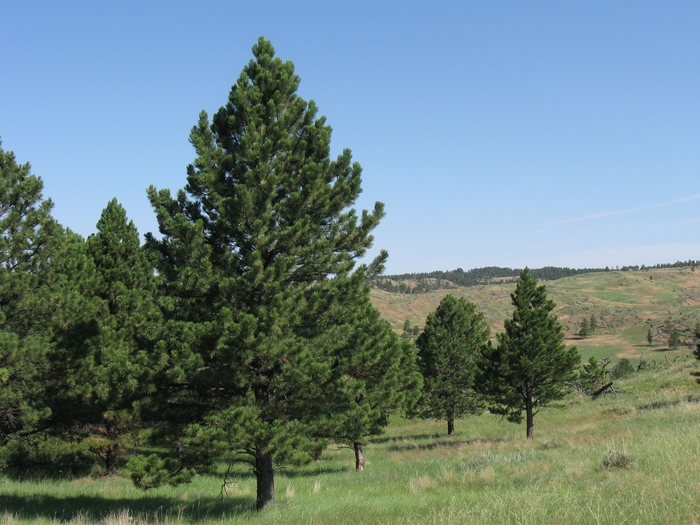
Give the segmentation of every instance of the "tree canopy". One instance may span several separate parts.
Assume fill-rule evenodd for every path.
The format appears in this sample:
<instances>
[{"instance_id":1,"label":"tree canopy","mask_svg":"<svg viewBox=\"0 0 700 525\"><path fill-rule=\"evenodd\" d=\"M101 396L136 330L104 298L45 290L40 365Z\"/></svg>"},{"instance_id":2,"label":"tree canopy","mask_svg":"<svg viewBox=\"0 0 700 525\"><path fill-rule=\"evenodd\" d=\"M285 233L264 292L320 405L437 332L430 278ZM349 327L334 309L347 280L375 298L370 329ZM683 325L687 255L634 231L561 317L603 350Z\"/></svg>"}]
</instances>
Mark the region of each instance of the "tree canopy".
<instances>
[{"instance_id":1,"label":"tree canopy","mask_svg":"<svg viewBox=\"0 0 700 525\"><path fill-rule=\"evenodd\" d=\"M462 298L457 299L450 294L443 298L435 312L429 314L423 331L416 340L420 370L424 378L424 386L423 395L418 406L418 413L424 416L447 420L448 435L454 434L454 420L458 417L479 414L483 409L483 400L475 391L475 377L479 355L490 336L490 331L482 313L477 310L475 305Z\"/></svg>"},{"instance_id":2,"label":"tree canopy","mask_svg":"<svg viewBox=\"0 0 700 525\"><path fill-rule=\"evenodd\" d=\"M51 322L55 297L50 296L47 269L50 263L54 236L60 229L51 216L52 201L42 199L43 181L32 173L29 164L18 164L13 153L4 151L0 146L0 384L0 448L19 435L29 435L40 421L50 414L45 404L43 379L47 372L47 351L51 336ZM8 450L0 454L0 465L7 462Z\"/></svg>"},{"instance_id":3,"label":"tree canopy","mask_svg":"<svg viewBox=\"0 0 700 525\"><path fill-rule=\"evenodd\" d=\"M337 365L344 337L353 328L345 321L346 312L364 308L366 279L380 272L387 255L384 251L368 266L355 267L355 262L373 244L371 233L384 214L382 203L358 216L352 207L361 191L361 169L346 148L335 160L330 159L331 130L312 101L307 103L296 94L299 82L292 63L275 58L272 44L261 38L253 48L254 58L244 68L226 103L210 121L203 111L189 138L198 156L187 170L187 186L173 197L168 190L148 189L148 196L156 211L162 239L148 234L147 245L157 256L157 267L167 298L165 338L155 350L157 361L168 364L155 379L159 391L142 405L145 412L157 413L166 420L173 455L169 462L156 457L132 462L136 482L144 486L183 479L222 455L250 462L257 477L257 505L260 509L274 499L274 464L282 462L302 463L315 457L329 428L328 398L339 400L343 377Z\"/></svg>"},{"instance_id":4,"label":"tree canopy","mask_svg":"<svg viewBox=\"0 0 700 525\"><path fill-rule=\"evenodd\" d=\"M504 323L505 331L497 334L498 344L486 346L481 362L481 371L477 384L479 389L491 399L493 405L488 409L494 413L504 415L511 422L521 422L525 411L527 438L534 438L534 416L541 408L565 396L565 384L574 378L574 372L581 358L575 347L566 348L562 328L556 317L552 312L555 306L554 302L548 299L545 285L538 286L526 267L521 273L515 292L511 294L513 313Z\"/></svg>"}]
</instances>

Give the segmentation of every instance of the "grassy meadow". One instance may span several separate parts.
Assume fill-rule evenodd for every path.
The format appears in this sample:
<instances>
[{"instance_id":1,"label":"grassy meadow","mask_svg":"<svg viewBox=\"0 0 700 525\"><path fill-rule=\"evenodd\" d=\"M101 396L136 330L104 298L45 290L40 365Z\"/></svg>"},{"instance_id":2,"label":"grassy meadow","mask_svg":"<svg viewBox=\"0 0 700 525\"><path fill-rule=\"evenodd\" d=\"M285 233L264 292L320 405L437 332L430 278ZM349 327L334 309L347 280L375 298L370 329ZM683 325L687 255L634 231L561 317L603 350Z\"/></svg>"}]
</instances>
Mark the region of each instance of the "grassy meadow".
<instances>
[{"instance_id":1,"label":"grassy meadow","mask_svg":"<svg viewBox=\"0 0 700 525\"><path fill-rule=\"evenodd\" d=\"M221 465L219 475L197 477L192 484L143 492L132 486L124 469L115 478L56 480L23 480L0 478L0 501L3 524L35 523L112 524L164 523L319 524L337 523L458 524L612 524L683 524L700 523L700 470L696 464L700 455L700 387L690 375L697 363L687 356L616 382L626 392L593 400L572 394L557 408L544 409L535 419L535 440L526 441L524 425L515 425L488 414L458 421L456 436L447 437L445 422L394 420L384 435L373 438L366 447L367 469L355 473L353 453L348 448L330 447L320 460L302 468L280 469L276 476L276 503L258 514L254 510L255 480L244 467L233 468L224 491L222 487L226 465Z\"/></svg>"},{"instance_id":2,"label":"grassy meadow","mask_svg":"<svg viewBox=\"0 0 700 525\"><path fill-rule=\"evenodd\" d=\"M366 444L367 470L355 473L353 451L333 444L318 461L301 468L282 468L276 472L276 502L263 512L255 512L255 478L246 466L220 464L216 475L197 476L192 484L143 491L133 487L125 467L113 478L45 479L0 477L0 518L2 524L57 523L121 525L153 523L318 524L338 523L359 524L571 524L700 524L700 387L689 373L699 367L686 345L671 353L667 347L664 326L670 320L678 327L693 327L700 314L700 273L684 269L666 269L647 272L611 272L587 274L546 283L569 344L576 344L583 356L645 358L654 366L615 383L625 391L594 400L576 393L535 416L535 440L525 440L525 425L514 425L489 414L457 421L455 436L447 437L445 422L393 419L385 433ZM422 327L427 316L447 293L469 299L483 311L494 333L502 329L514 284L444 289L418 295L401 295L372 290L373 302L399 332L406 318ZM584 340L575 335L583 317L593 314L598 318L598 333ZM655 336L651 346L645 340L649 327Z\"/></svg>"}]
</instances>

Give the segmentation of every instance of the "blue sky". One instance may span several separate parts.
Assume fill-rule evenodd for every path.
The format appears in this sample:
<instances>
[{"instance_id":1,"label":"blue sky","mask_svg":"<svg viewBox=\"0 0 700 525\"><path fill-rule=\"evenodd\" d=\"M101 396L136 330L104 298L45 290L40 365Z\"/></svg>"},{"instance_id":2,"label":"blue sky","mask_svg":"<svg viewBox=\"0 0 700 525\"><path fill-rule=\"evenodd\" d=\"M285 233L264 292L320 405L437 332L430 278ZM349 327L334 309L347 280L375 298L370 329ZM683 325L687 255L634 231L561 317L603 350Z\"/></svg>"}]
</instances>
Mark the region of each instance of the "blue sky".
<instances>
[{"instance_id":1,"label":"blue sky","mask_svg":"<svg viewBox=\"0 0 700 525\"><path fill-rule=\"evenodd\" d=\"M260 34L272 41L280 58L293 61L301 78L300 96L315 100L333 128L333 154L349 147L363 168L363 193L357 207L370 208L377 199L386 204L387 216L375 233L375 247L389 250L388 273L488 266L617 266L700 258L700 2L269 2L33 2L2 2L0 21L0 132L5 150L13 150L20 162L29 161L45 183L45 194L55 202L54 215L63 224L85 236L93 232L102 208L116 196L142 233L158 229L144 192L148 185L175 190L185 185L185 168L195 157L187 137L202 108L211 114L224 104L231 86L252 55L250 50Z\"/></svg>"}]
</instances>

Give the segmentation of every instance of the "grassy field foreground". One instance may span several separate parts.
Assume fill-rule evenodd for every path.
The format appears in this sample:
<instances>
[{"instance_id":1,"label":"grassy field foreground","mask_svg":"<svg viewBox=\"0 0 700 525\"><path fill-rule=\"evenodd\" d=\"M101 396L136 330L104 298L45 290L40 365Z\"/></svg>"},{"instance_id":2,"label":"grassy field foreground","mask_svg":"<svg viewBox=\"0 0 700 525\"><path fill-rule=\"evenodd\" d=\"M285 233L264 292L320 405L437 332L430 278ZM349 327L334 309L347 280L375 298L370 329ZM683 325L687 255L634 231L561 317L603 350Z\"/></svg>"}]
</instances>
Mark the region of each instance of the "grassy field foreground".
<instances>
[{"instance_id":1,"label":"grassy field foreground","mask_svg":"<svg viewBox=\"0 0 700 525\"><path fill-rule=\"evenodd\" d=\"M689 374L697 362L687 359L638 373L617 383L628 392L595 400L572 395L562 403L562 409L550 408L536 416L535 441L526 441L524 426L511 424L489 414L457 422L457 434L449 439L443 422L398 420L366 447L367 469L362 474L354 471L351 450L336 448L325 451L323 459L303 468L279 470L276 479L276 504L259 514L254 511L255 479L244 469L235 470L223 496L220 496L223 476L198 477L191 485L143 492L130 485L127 471L117 478L28 481L0 478L0 503L2 524L34 522L87 524L184 523L274 523L525 524L700 523L700 388Z\"/></svg>"}]
</instances>

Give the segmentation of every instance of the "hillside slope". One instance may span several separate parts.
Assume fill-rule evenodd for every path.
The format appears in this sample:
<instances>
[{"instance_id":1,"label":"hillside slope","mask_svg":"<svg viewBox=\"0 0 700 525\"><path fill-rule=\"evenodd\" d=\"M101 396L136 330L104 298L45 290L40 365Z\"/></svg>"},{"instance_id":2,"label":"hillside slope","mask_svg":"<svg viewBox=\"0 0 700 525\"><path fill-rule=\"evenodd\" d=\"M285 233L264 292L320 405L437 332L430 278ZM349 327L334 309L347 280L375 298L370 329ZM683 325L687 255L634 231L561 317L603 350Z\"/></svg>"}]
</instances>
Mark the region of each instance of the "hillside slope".
<instances>
[{"instance_id":1,"label":"hillside slope","mask_svg":"<svg viewBox=\"0 0 700 525\"><path fill-rule=\"evenodd\" d=\"M679 353L687 353L695 341L691 333L700 318L700 271L693 271L689 268L670 268L644 271L615 271L591 273L545 282L549 295L557 305L555 312L563 324L568 344L577 346L584 357L595 355L599 357L643 357L668 360ZM392 293L376 289L372 289L372 302L397 331L401 331L406 318L414 325L423 326L427 315L437 307L441 299L448 293L473 301L484 314L493 332L502 330L505 317L510 313L510 294L514 289L514 284L493 284L468 287L453 286L415 295ZM595 335L582 339L577 334L583 318L593 315L598 319L598 328ZM683 346L676 352L668 352L668 331L672 326L679 330ZM650 327L654 338L652 345L647 345L646 336Z\"/></svg>"}]
</instances>

